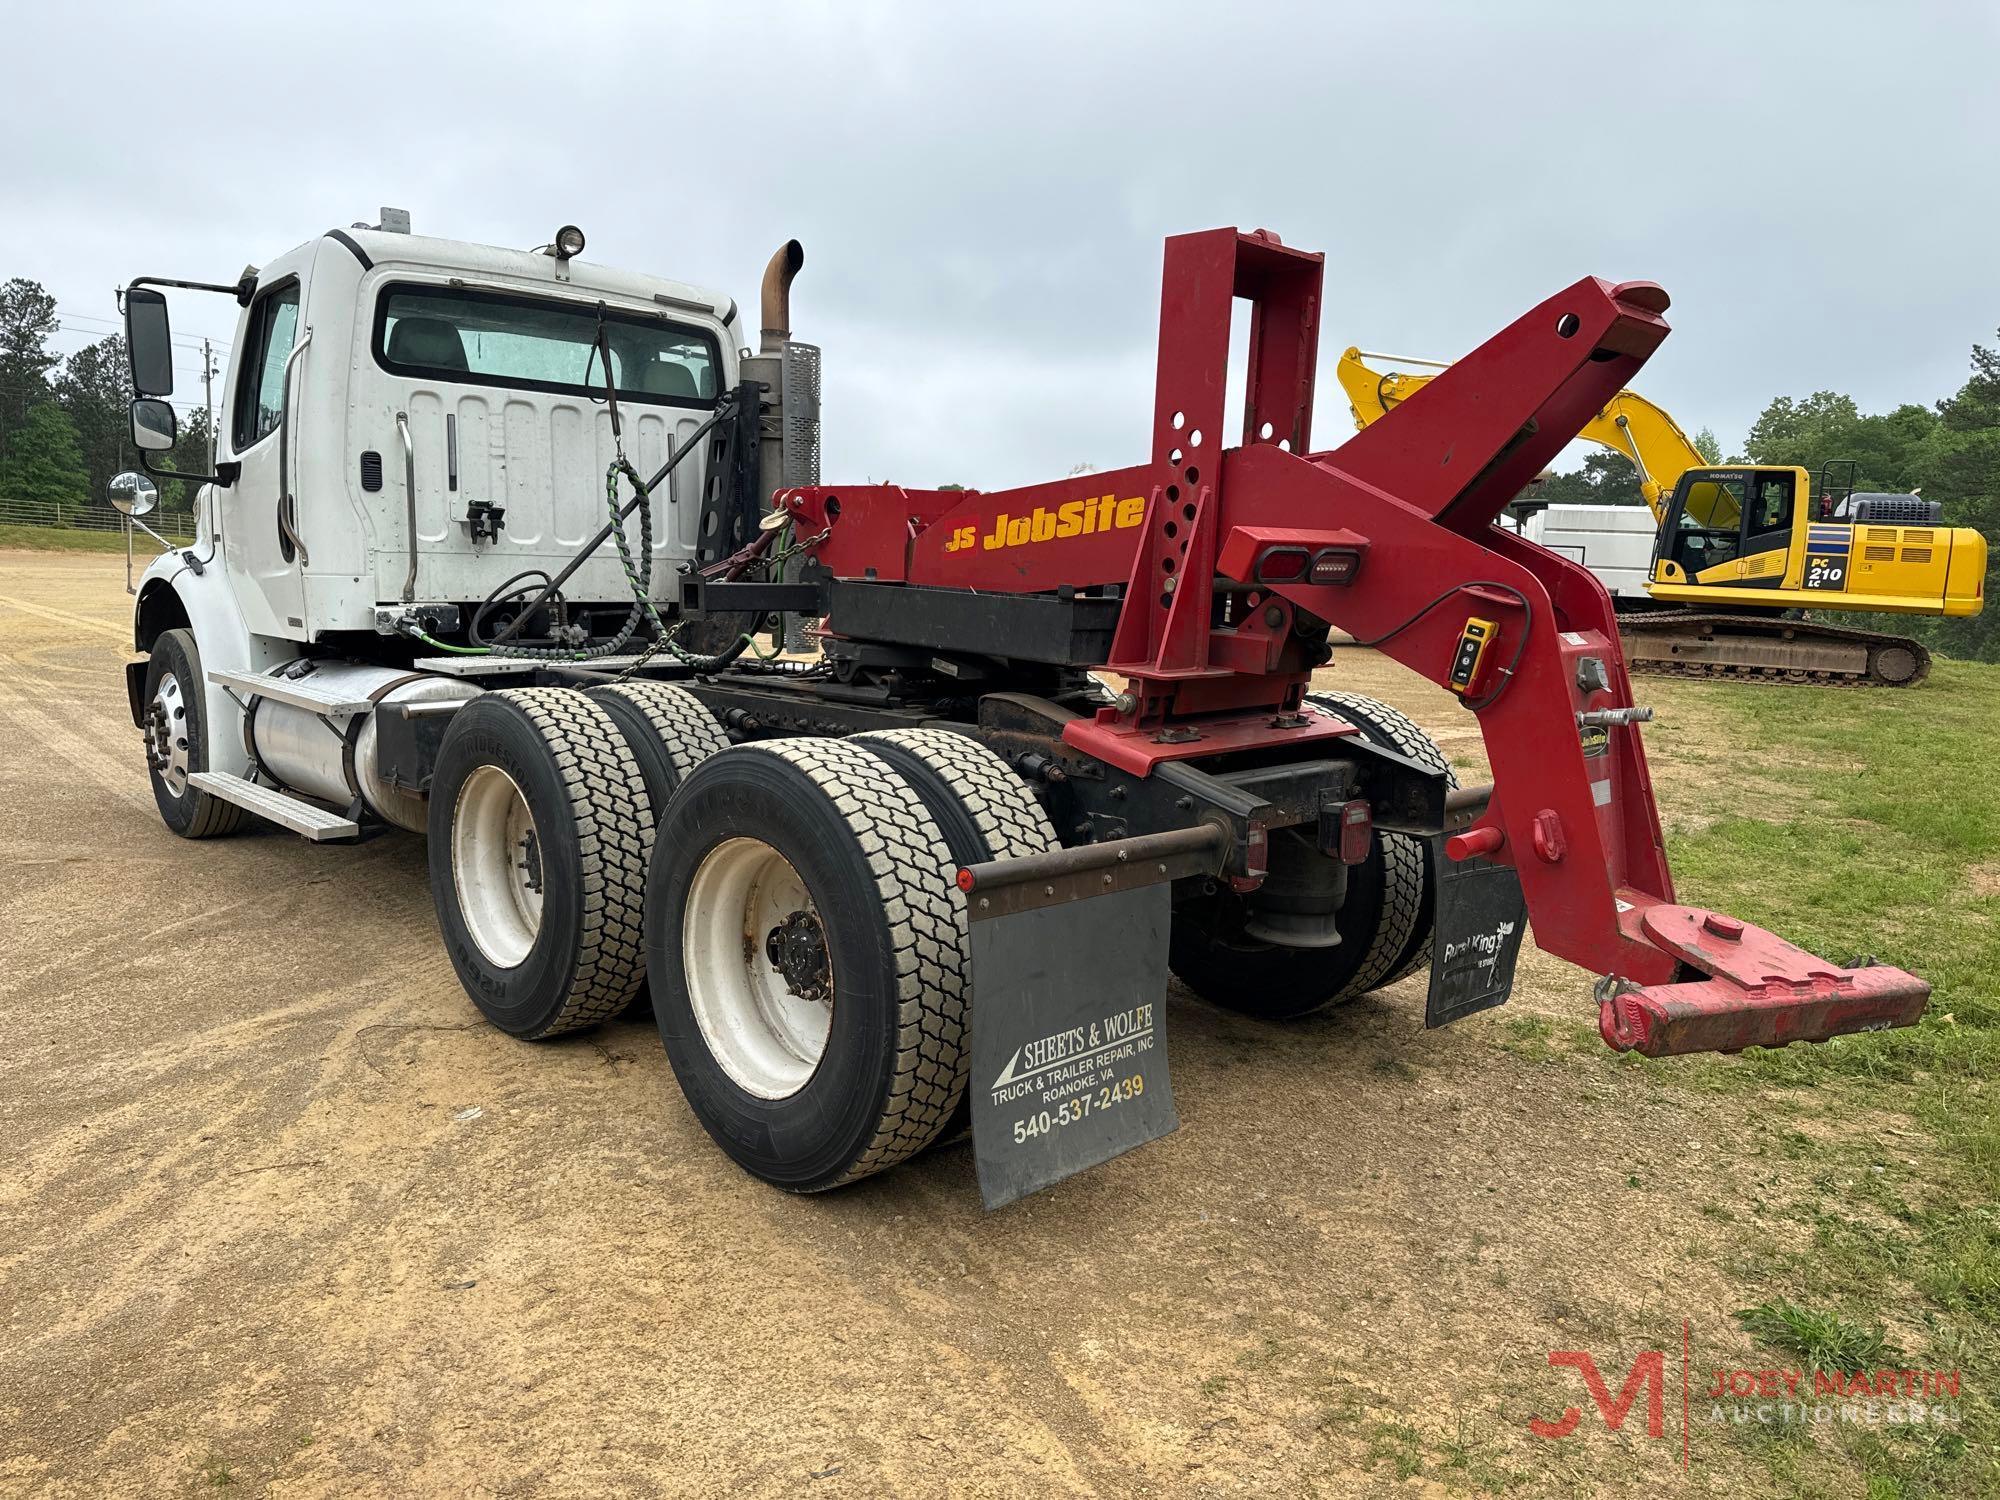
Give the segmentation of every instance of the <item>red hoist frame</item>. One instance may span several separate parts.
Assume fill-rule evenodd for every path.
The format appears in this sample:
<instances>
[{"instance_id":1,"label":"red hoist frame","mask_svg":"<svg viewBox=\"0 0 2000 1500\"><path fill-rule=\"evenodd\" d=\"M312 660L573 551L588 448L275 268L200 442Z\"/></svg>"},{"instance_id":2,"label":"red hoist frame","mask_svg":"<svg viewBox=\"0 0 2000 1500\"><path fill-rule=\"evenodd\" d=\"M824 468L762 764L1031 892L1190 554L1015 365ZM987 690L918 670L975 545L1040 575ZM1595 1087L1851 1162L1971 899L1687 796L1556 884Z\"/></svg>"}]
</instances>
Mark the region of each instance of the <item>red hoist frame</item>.
<instances>
[{"instance_id":1,"label":"red hoist frame","mask_svg":"<svg viewBox=\"0 0 2000 1500\"><path fill-rule=\"evenodd\" d=\"M1270 232L1219 229L1167 239L1151 462L997 493L842 487L794 491L781 498L833 576L1015 594L1123 583L1125 597L1106 669L1128 678L1128 695L1064 733L1074 749L1141 776L1161 761L1280 746L1305 758L1352 729L1302 706L1310 671L1280 668L1295 609L1309 612L1461 695L1477 716L1494 775L1485 812L1446 842L1450 858L1484 857L1517 869L1538 945L1599 975L1600 1029L1610 1045L1655 1054L1776 1044L1915 1022L1930 992L1927 983L1886 965L1844 969L1728 916L1676 903L1639 730L1623 715L1633 702L1609 595L1587 568L1492 524L1501 511L1632 377L1668 333L1666 292L1652 283L1579 280L1434 377L1423 392L1333 450L1309 449L1324 258L1285 247ZM1252 303L1243 447L1221 449L1233 298ZM1217 575L1253 591L1218 624Z\"/></svg>"}]
</instances>

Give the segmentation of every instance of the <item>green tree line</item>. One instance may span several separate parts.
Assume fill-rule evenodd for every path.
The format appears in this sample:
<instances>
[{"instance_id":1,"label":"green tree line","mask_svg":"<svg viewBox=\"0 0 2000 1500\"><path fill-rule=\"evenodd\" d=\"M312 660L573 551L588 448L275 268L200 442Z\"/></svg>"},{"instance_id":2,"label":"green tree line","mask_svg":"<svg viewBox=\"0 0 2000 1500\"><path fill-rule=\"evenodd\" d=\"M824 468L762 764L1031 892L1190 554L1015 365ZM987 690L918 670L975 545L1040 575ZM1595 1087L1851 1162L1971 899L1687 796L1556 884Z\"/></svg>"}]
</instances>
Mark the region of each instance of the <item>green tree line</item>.
<instances>
[{"instance_id":1,"label":"green tree line","mask_svg":"<svg viewBox=\"0 0 2000 1500\"><path fill-rule=\"evenodd\" d=\"M138 464L128 431L129 369L123 337L109 336L63 359L49 343L61 326L54 298L37 282L17 277L0 285L0 498L25 506L32 517L46 524L72 524L92 516L115 517L106 494L112 476ZM179 444L160 467L195 473L206 472L209 462L208 413L197 408L182 423ZM161 508L186 510L192 501L191 486L167 481L161 485Z\"/></svg>"}]
</instances>

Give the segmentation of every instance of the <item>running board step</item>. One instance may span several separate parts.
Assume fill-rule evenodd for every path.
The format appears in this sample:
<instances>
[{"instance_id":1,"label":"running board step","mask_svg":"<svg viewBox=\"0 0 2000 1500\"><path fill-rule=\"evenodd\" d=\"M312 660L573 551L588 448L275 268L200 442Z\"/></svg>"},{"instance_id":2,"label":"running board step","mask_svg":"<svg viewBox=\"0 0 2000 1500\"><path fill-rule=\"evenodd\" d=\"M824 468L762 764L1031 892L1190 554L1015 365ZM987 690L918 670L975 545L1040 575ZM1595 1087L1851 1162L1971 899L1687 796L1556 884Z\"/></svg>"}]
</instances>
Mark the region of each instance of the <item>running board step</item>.
<instances>
[{"instance_id":1,"label":"running board step","mask_svg":"<svg viewBox=\"0 0 2000 1500\"><path fill-rule=\"evenodd\" d=\"M332 841L359 838L359 825L348 817L230 773L200 772L188 775L189 784L202 791L240 807L314 842Z\"/></svg>"},{"instance_id":2,"label":"running board step","mask_svg":"<svg viewBox=\"0 0 2000 1500\"><path fill-rule=\"evenodd\" d=\"M365 697L357 698L319 686L310 674L297 678L212 668L207 674L210 681L224 687L300 708L325 717L351 717L369 712L375 705Z\"/></svg>"}]
</instances>

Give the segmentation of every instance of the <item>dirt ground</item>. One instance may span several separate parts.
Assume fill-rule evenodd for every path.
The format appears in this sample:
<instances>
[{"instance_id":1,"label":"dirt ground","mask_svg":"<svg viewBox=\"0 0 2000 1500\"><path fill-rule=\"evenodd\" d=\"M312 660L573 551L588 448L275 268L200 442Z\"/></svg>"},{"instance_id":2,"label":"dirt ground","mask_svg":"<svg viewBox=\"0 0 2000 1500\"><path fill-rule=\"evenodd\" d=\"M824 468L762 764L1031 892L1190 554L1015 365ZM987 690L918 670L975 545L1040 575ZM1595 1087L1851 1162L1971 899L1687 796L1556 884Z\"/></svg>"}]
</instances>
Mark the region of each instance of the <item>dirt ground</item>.
<instances>
[{"instance_id":1,"label":"dirt ground","mask_svg":"<svg viewBox=\"0 0 2000 1500\"><path fill-rule=\"evenodd\" d=\"M981 1213L969 1149L952 1147L831 1197L788 1198L744 1176L709 1142L682 1102L649 1024L526 1046L482 1025L439 948L415 836L320 848L273 830L195 845L167 834L152 805L119 671L129 640L121 558L0 551L0 1017L0 1491L9 1494L921 1495L1603 1493L1739 1489L1749 1469L1698 1434L1682 1475L1682 1320L1692 1323L1695 1377L1718 1362L1733 1299L1697 1205L1782 1168L1730 1154L1740 1100L1662 1088L1634 1068L1578 1068L1516 1043L1522 1013L1588 1022L1588 975L1531 954L1513 1006L1426 1034L1419 980L1287 1028L1254 1024L1173 994L1169 1022L1180 1132L997 1215ZM1669 1437L1648 1440L1642 1413L1612 1437L1549 1350L1592 1348L1615 1389L1640 1349L1669 1349ZM1345 652L1334 678L1403 706L1471 762L1478 738L1455 704L1376 657ZM1578 1402L1589 1419L1572 1440L1536 1439L1525 1424Z\"/></svg>"}]
</instances>

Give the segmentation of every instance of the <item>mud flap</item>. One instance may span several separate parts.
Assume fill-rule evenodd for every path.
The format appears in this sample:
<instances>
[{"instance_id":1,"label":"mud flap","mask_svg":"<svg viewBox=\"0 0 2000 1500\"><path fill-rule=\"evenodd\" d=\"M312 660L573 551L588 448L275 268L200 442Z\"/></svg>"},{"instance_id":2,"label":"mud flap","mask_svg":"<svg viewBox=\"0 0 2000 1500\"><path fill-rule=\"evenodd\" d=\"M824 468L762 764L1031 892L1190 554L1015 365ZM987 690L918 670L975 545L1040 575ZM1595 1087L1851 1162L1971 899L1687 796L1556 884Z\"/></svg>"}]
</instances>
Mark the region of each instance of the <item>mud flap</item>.
<instances>
[{"instance_id":1,"label":"mud flap","mask_svg":"<svg viewBox=\"0 0 2000 1500\"><path fill-rule=\"evenodd\" d=\"M985 1208L998 1208L1175 1130L1179 1124L1173 1101L1164 1030L1171 887L1161 883L1024 909L970 902L973 965L972 1074L968 1087L977 1173Z\"/></svg>"},{"instance_id":2,"label":"mud flap","mask_svg":"<svg viewBox=\"0 0 2000 1500\"><path fill-rule=\"evenodd\" d=\"M1505 1002L1511 993L1520 947L1527 928L1525 898L1513 867L1476 858L1453 862L1439 852L1433 866L1438 871L1431 975L1426 1007L1425 1026L1432 1029Z\"/></svg>"}]
</instances>

